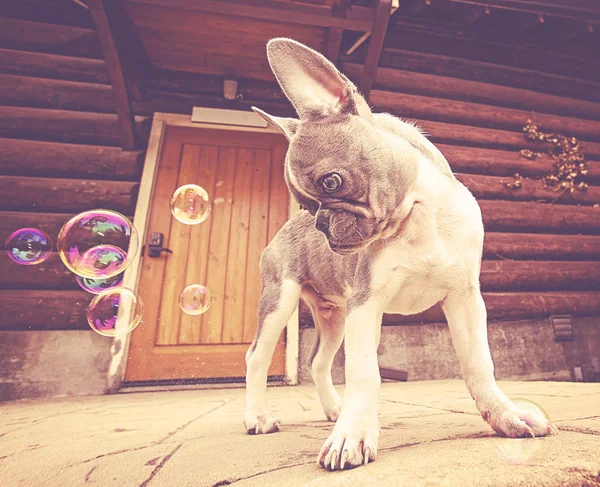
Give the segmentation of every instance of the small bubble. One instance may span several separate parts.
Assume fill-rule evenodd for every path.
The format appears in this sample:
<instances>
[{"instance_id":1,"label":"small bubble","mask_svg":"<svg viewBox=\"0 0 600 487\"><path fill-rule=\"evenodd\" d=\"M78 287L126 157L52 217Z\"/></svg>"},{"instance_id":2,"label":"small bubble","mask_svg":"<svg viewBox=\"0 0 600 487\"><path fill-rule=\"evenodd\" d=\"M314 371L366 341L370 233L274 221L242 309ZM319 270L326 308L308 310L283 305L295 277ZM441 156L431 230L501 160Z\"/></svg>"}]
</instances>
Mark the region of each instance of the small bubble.
<instances>
[{"instance_id":1,"label":"small bubble","mask_svg":"<svg viewBox=\"0 0 600 487\"><path fill-rule=\"evenodd\" d=\"M210 206L208 194L202 187L192 184L188 184L178 188L173 194L170 201L171 214L180 222L189 225L195 225L203 222L207 220L210 214Z\"/></svg>"},{"instance_id":2,"label":"small bubble","mask_svg":"<svg viewBox=\"0 0 600 487\"><path fill-rule=\"evenodd\" d=\"M129 333L138 326L141 321L143 312L143 304L141 298L131 290L126 288L116 288L103 291L93 298L89 306L87 312L87 321L91 328L100 335L112 337Z\"/></svg>"},{"instance_id":3,"label":"small bubble","mask_svg":"<svg viewBox=\"0 0 600 487\"><path fill-rule=\"evenodd\" d=\"M189 315L200 315L208 310L212 301L212 294L208 288L199 284L193 284L186 287L179 295L179 305L183 312Z\"/></svg>"},{"instance_id":4,"label":"small bubble","mask_svg":"<svg viewBox=\"0 0 600 487\"><path fill-rule=\"evenodd\" d=\"M23 228L12 233L7 239L5 243L5 248L10 259L18 264L25 265L32 265L39 264L47 260L51 253L52 249L52 242L49 236L41 230L33 228Z\"/></svg>"}]
</instances>

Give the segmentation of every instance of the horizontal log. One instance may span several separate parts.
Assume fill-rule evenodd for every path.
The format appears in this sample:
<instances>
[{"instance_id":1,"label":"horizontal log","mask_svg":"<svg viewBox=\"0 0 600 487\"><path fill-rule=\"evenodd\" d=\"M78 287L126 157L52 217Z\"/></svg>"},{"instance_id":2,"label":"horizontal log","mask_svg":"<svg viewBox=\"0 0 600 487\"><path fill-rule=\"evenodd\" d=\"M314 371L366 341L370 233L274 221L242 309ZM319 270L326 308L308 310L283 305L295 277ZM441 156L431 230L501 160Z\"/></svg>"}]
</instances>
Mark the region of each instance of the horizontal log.
<instances>
[{"instance_id":1,"label":"horizontal log","mask_svg":"<svg viewBox=\"0 0 600 487\"><path fill-rule=\"evenodd\" d=\"M499 65L488 62L437 54L427 53L406 49L398 49L388 50L384 48L380 60L380 66L390 68L412 71L483 82L572 98L600 102L600 83L551 73L544 73L530 69Z\"/></svg>"},{"instance_id":2,"label":"horizontal log","mask_svg":"<svg viewBox=\"0 0 600 487\"><path fill-rule=\"evenodd\" d=\"M106 208L126 214L133 214L140 183L121 181L97 181L73 179L44 178L13 176L0 176L0 207L8 211L74 212L79 212L99 208Z\"/></svg>"},{"instance_id":3,"label":"horizontal log","mask_svg":"<svg viewBox=\"0 0 600 487\"><path fill-rule=\"evenodd\" d=\"M507 259L526 260L530 259L545 260L600 260L600 236L539 234L521 233L486 232L484 242L483 255L484 259Z\"/></svg>"},{"instance_id":4,"label":"horizontal log","mask_svg":"<svg viewBox=\"0 0 600 487\"><path fill-rule=\"evenodd\" d=\"M0 17L0 47L5 48L68 55L103 59L102 51L95 31L91 29L14 19Z\"/></svg>"},{"instance_id":5,"label":"horizontal log","mask_svg":"<svg viewBox=\"0 0 600 487\"><path fill-rule=\"evenodd\" d=\"M110 84L105 60L33 52L0 48L0 72L28 76L34 76L46 78L106 84Z\"/></svg>"},{"instance_id":6,"label":"horizontal log","mask_svg":"<svg viewBox=\"0 0 600 487\"><path fill-rule=\"evenodd\" d=\"M99 145L107 145L118 146L120 142L117 123L117 116L113 114L106 114L18 107L0 106L0 137L16 138ZM145 135L147 131L143 118L137 117L138 130Z\"/></svg>"},{"instance_id":7,"label":"horizontal log","mask_svg":"<svg viewBox=\"0 0 600 487\"><path fill-rule=\"evenodd\" d=\"M391 112L403 118L416 118L422 120L428 120L453 123L472 126L521 132L528 119L532 119L548 132L557 132L570 136L575 136L584 140L597 140L600 136L600 122L556 115L537 113L533 114L527 111L448 99L386 91L373 90L369 99L369 103L379 110Z\"/></svg>"},{"instance_id":8,"label":"horizontal log","mask_svg":"<svg viewBox=\"0 0 600 487\"><path fill-rule=\"evenodd\" d=\"M0 250L4 250L6 238L13 232L21 228L30 227L38 228L47 233L55 244L57 239L58 234L62 226L76 214L72 213L70 214L64 213L14 212L9 211L0 211ZM126 215L131 220L134 218L130 215Z\"/></svg>"},{"instance_id":9,"label":"horizontal log","mask_svg":"<svg viewBox=\"0 0 600 487\"><path fill-rule=\"evenodd\" d=\"M577 290L588 291L600 289L600 262L526 261L502 260L487 260L482 262L480 278L481 288L484 292L491 291L573 291Z\"/></svg>"},{"instance_id":10,"label":"horizontal log","mask_svg":"<svg viewBox=\"0 0 600 487\"><path fill-rule=\"evenodd\" d=\"M39 290L26 291L22 290L0 290L0 330L54 330L77 329L90 329L86 319L86 310L93 296L85 291L61 291Z\"/></svg>"},{"instance_id":11,"label":"horizontal log","mask_svg":"<svg viewBox=\"0 0 600 487\"><path fill-rule=\"evenodd\" d=\"M438 144L437 146L447 159L454 172L469 174L484 174L492 176L513 176L516 172L525 177L539 177L552 173L554 161L550 156L545 154L540 158L532 160L521 157L518 151L499 150ZM596 161L587 161L588 173L585 177L587 183L600 183L600 164Z\"/></svg>"},{"instance_id":12,"label":"horizontal log","mask_svg":"<svg viewBox=\"0 0 600 487\"><path fill-rule=\"evenodd\" d=\"M65 110L71 110L110 113L116 113L116 107L113 94L110 85L75 81L68 81L22 76L10 74L0 74L0 104L15 106L34 107Z\"/></svg>"},{"instance_id":13,"label":"horizontal log","mask_svg":"<svg viewBox=\"0 0 600 487\"><path fill-rule=\"evenodd\" d=\"M549 144L528 140L522 132L476 127L465 125L425 120L416 120L418 125L430 135L430 140L436 144L445 144L495 149L514 150L528 149L544 152ZM586 141L581 144L582 150L587 157L593 159L600 159L600 143Z\"/></svg>"},{"instance_id":14,"label":"horizontal log","mask_svg":"<svg viewBox=\"0 0 600 487\"><path fill-rule=\"evenodd\" d=\"M567 204L575 205L580 204L591 205L600 204L600 186L590 186L584 191L577 190L572 193L568 191L558 191L553 188L545 188L543 181L527 178L520 180L521 184L520 188L509 189L505 183L511 183L515 178L468 174L456 174L457 179L465 185L478 200L505 200L530 201Z\"/></svg>"},{"instance_id":15,"label":"horizontal log","mask_svg":"<svg viewBox=\"0 0 600 487\"><path fill-rule=\"evenodd\" d=\"M4 17L63 25L89 28L93 28L93 24L86 9L76 5L72 2L56 1L20 0L17 2L4 2L0 11L0 14Z\"/></svg>"},{"instance_id":16,"label":"horizontal log","mask_svg":"<svg viewBox=\"0 0 600 487\"><path fill-rule=\"evenodd\" d=\"M497 320L532 319L546 318L556 314L568 314L576 316L593 316L600 313L600 291L586 291L568 292L487 292L482 294L486 305L488 321ZM383 314L383 325L392 325L409 323L446 322L441 306L437 304L423 313L408 316L393 314ZM300 325L306 327L315 326L307 306L302 305L300 309Z\"/></svg>"},{"instance_id":17,"label":"horizontal log","mask_svg":"<svg viewBox=\"0 0 600 487\"><path fill-rule=\"evenodd\" d=\"M479 205L482 211L484 225L487 232L519 232L565 234L585 234L596 235L600 234L600 208L589 206L585 207L524 202L499 201L479 200Z\"/></svg>"},{"instance_id":18,"label":"horizontal log","mask_svg":"<svg viewBox=\"0 0 600 487\"><path fill-rule=\"evenodd\" d=\"M430 96L439 98L457 100L544 113L596 120L600 120L600 103L598 103L542 93L536 90L528 90L457 78L446 75L442 76L396 69L380 67L377 71L375 90L385 90L403 93ZM362 66L354 63L344 63L341 70L354 81L358 82L362 73Z\"/></svg>"},{"instance_id":19,"label":"horizontal log","mask_svg":"<svg viewBox=\"0 0 600 487\"><path fill-rule=\"evenodd\" d=\"M0 289L14 290L19 289L50 290L81 290L75 279L75 275L65 267L57 253L53 252L49 258L44 262L38 265L26 266L20 265L15 263L9 259L4 258L0 259Z\"/></svg>"},{"instance_id":20,"label":"horizontal log","mask_svg":"<svg viewBox=\"0 0 600 487\"><path fill-rule=\"evenodd\" d=\"M447 56L454 56L503 66L507 66L593 81L600 81L600 65L597 59L590 59L580 55L580 51L575 51L569 54L560 53L555 50L545 49L529 46L524 43L509 43L483 39L467 33L457 34L454 28L444 31L443 27L438 24L433 28L425 28L396 20L388 31L386 38L386 51L391 53L395 52L395 46L400 46L402 50L410 50Z\"/></svg>"},{"instance_id":21,"label":"horizontal log","mask_svg":"<svg viewBox=\"0 0 600 487\"><path fill-rule=\"evenodd\" d=\"M24 176L38 176L85 179L139 181L143 167L145 153L141 151L124 151L119 148L102 146L73 144L37 141L29 141L18 139L0 139L0 174Z\"/></svg>"}]
</instances>

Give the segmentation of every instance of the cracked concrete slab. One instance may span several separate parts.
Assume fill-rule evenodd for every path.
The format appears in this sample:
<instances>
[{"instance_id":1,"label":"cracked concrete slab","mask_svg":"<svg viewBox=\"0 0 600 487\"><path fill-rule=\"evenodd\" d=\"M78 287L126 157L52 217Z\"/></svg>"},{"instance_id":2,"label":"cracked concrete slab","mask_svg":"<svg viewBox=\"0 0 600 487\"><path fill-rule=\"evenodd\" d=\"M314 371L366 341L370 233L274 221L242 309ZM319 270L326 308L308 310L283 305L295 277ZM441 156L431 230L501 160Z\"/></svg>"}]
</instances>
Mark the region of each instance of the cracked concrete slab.
<instances>
[{"instance_id":1,"label":"cracked concrete slab","mask_svg":"<svg viewBox=\"0 0 600 487\"><path fill-rule=\"evenodd\" d=\"M546 438L517 440L500 438L481 419L462 380L382 383L380 420L382 428L379 455L376 463L350 471L333 473L321 470L315 463L317 453L334 425L324 418L315 390L310 386L269 388L269 403L283 423L279 433L268 435L248 436L243 429L244 389L170 391L12 402L0 404L0 485L10 487L103 485L133 487L215 487L220 485L257 486L295 485L308 486L400 485L405 486L493 486L532 485L539 486L600 486L600 384L583 384L548 382L501 382L500 386L511 398L525 398L539 404L560 429L559 435Z\"/></svg>"}]
</instances>

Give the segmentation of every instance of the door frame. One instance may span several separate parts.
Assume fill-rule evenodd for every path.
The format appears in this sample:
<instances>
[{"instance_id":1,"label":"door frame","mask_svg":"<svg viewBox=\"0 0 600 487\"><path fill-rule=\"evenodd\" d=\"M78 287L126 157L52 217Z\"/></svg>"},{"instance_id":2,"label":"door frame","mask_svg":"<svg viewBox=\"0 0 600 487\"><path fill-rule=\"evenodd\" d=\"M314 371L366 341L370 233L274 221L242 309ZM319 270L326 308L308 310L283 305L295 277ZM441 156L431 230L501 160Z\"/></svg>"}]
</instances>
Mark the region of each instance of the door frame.
<instances>
[{"instance_id":1,"label":"door frame","mask_svg":"<svg viewBox=\"0 0 600 487\"><path fill-rule=\"evenodd\" d=\"M167 127L185 127L203 129L203 128L242 132L255 132L279 135L284 138L281 132L270 127L265 128L200 122L191 122L189 115L175 114L156 112L153 117L134 216L135 226L140 238L140 243L145 244L150 217L150 210L161 153ZM125 372L130 344L130 333L123 336L114 337L111 348L111 358L107 375L106 393L116 393L124 382ZM299 328L298 306L286 325L285 348L285 381L291 385L298 384ZM124 274L123 286L138 292L142 264L141 251L138 251ZM301 209L299 204L289 195L289 217ZM246 118L249 112L243 111L236 112ZM226 110L230 116L236 111Z\"/></svg>"}]
</instances>

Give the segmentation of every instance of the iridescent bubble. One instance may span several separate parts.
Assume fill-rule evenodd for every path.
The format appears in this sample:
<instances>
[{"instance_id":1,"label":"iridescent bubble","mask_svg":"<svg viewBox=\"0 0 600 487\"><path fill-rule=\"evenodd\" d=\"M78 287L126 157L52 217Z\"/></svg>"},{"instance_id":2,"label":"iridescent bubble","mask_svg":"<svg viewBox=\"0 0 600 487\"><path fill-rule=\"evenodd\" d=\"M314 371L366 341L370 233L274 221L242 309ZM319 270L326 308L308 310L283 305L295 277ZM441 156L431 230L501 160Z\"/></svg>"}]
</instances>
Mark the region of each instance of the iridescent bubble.
<instances>
[{"instance_id":1,"label":"iridescent bubble","mask_svg":"<svg viewBox=\"0 0 600 487\"><path fill-rule=\"evenodd\" d=\"M79 276L76 276L76 281L82 289L93 294L98 294L106 290L121 286L123 282L124 273L121 273L109 278L104 278L98 279Z\"/></svg>"},{"instance_id":2,"label":"iridescent bubble","mask_svg":"<svg viewBox=\"0 0 600 487\"><path fill-rule=\"evenodd\" d=\"M143 304L141 298L131 290L126 288L116 288L106 290L94 297L89 306L87 312L87 321L91 328L100 335L112 337L129 333L141 322L143 311Z\"/></svg>"},{"instance_id":3,"label":"iridescent bubble","mask_svg":"<svg viewBox=\"0 0 600 487\"><path fill-rule=\"evenodd\" d=\"M12 233L7 239L5 243L5 247L9 258L18 264L25 265L33 265L41 263L48 259L52 250L52 242L49 236L41 230L33 228L23 228Z\"/></svg>"},{"instance_id":4,"label":"iridescent bubble","mask_svg":"<svg viewBox=\"0 0 600 487\"><path fill-rule=\"evenodd\" d=\"M212 294L208 288L199 284L193 284L186 287L179 295L179 305L183 312L189 315L200 315L208 310L212 301Z\"/></svg>"},{"instance_id":5,"label":"iridescent bubble","mask_svg":"<svg viewBox=\"0 0 600 487\"><path fill-rule=\"evenodd\" d=\"M173 194L170 201L171 212L178 221L185 224L192 225L198 224L207 220L210 214L210 206L208 193L202 187L192 184L188 184L178 188Z\"/></svg>"},{"instance_id":6,"label":"iridescent bubble","mask_svg":"<svg viewBox=\"0 0 600 487\"><path fill-rule=\"evenodd\" d=\"M74 217L63 226L58 236L57 245L60 257L69 270L83 277L96 278L108 278L123 272L130 263L138 250L139 244L138 234L130 220L121 214L110 210L95 210L82 213Z\"/></svg>"},{"instance_id":7,"label":"iridescent bubble","mask_svg":"<svg viewBox=\"0 0 600 487\"><path fill-rule=\"evenodd\" d=\"M499 442L497 449L498 454L511 464L518 464L520 465L529 463L539 451L544 440L543 438L502 438ZM536 403L526 399L520 398L511 400L521 410L529 411L549 419L545 411Z\"/></svg>"}]
</instances>

